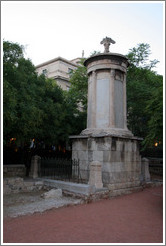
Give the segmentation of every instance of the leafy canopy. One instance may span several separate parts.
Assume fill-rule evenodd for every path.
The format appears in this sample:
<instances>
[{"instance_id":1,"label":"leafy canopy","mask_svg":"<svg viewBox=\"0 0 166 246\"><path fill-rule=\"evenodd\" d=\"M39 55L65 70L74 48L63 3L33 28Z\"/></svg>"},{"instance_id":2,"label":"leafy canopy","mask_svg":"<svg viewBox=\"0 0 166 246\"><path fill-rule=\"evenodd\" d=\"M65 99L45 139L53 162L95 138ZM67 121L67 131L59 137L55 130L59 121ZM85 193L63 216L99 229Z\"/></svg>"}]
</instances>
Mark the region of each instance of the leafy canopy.
<instances>
[{"instance_id":1,"label":"leafy canopy","mask_svg":"<svg viewBox=\"0 0 166 246\"><path fill-rule=\"evenodd\" d=\"M50 144L58 144L66 141L71 133L74 133L73 128L76 116L75 113L75 105L67 97L65 93L57 84L53 79L47 79L44 75L38 76L34 66L30 60L24 58L23 47L18 44L5 41L3 43L3 108L4 144L7 144L11 138L16 138L18 145L22 144L34 138L39 141L43 141Z\"/></svg>"},{"instance_id":2,"label":"leafy canopy","mask_svg":"<svg viewBox=\"0 0 166 246\"><path fill-rule=\"evenodd\" d=\"M127 78L127 94L128 116L128 123L129 127L135 135L139 136L144 138L143 144L144 148L149 146L154 146L156 141L162 143L163 139L163 133L162 128L163 122L162 118L163 100L163 80L162 76L157 74L152 70L158 62L157 60L149 61L150 50L150 46L147 44L140 44L135 48L131 48L127 56L131 64L128 69Z\"/></svg>"}]
</instances>

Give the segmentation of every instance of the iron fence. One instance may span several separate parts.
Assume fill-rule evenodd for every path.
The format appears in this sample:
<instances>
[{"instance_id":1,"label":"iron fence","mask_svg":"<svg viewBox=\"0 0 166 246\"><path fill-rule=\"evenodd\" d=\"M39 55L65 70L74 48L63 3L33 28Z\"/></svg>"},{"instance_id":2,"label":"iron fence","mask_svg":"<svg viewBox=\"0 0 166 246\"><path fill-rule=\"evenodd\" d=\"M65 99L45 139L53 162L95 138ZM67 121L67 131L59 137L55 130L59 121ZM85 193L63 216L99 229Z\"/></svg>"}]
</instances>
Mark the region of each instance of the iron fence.
<instances>
[{"instance_id":1,"label":"iron fence","mask_svg":"<svg viewBox=\"0 0 166 246\"><path fill-rule=\"evenodd\" d=\"M75 160L59 158L41 158L41 165L40 176L43 177L51 179L62 180L67 181L78 182L78 184L81 180L80 169L79 164L79 160Z\"/></svg>"},{"instance_id":2,"label":"iron fence","mask_svg":"<svg viewBox=\"0 0 166 246\"><path fill-rule=\"evenodd\" d=\"M150 174L155 174L161 176L163 175L163 165L156 165L150 164L149 166L149 170Z\"/></svg>"},{"instance_id":3,"label":"iron fence","mask_svg":"<svg viewBox=\"0 0 166 246\"><path fill-rule=\"evenodd\" d=\"M148 157L149 161L149 170L151 174L156 174L154 175L162 176L163 174L163 158L154 158Z\"/></svg>"}]
</instances>

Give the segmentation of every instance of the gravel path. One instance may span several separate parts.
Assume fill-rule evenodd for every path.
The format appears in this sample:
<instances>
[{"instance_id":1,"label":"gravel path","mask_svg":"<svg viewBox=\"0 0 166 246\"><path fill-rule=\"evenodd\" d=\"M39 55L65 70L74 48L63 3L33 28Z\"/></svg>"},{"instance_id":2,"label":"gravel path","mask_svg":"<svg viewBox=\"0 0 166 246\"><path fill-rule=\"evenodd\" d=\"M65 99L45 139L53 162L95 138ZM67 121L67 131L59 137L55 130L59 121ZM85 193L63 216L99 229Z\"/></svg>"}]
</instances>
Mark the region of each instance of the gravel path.
<instances>
[{"instance_id":1,"label":"gravel path","mask_svg":"<svg viewBox=\"0 0 166 246\"><path fill-rule=\"evenodd\" d=\"M4 218L4 243L102 243L163 243L163 213L162 186L158 187L147 188L142 191L114 198L86 204L82 204L75 206L64 207L47 211L43 213L36 213L32 215L27 215L14 218Z\"/></svg>"}]
</instances>

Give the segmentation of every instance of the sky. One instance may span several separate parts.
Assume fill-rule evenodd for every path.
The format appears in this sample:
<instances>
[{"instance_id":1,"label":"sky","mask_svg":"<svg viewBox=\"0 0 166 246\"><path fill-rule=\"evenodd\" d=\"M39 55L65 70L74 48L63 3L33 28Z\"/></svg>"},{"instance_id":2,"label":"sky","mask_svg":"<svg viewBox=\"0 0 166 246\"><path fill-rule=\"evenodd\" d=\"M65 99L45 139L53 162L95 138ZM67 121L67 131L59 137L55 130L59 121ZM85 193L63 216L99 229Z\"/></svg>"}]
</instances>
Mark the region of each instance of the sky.
<instances>
[{"instance_id":1,"label":"sky","mask_svg":"<svg viewBox=\"0 0 166 246\"><path fill-rule=\"evenodd\" d=\"M110 52L126 55L130 49L141 43L149 43L151 50L150 60L156 59L161 61L154 70L159 74L164 75L165 36L164 29L165 18L164 7L165 1L127 1L77 1L79 2L71 1L1 1L1 40L9 41L19 43L25 47L25 57L30 59L34 65L37 65L60 56L69 60L82 56L83 49L85 58L90 56L93 51L97 51L104 52L104 47L100 43L105 36L110 37L117 43L110 45Z\"/></svg>"}]
</instances>

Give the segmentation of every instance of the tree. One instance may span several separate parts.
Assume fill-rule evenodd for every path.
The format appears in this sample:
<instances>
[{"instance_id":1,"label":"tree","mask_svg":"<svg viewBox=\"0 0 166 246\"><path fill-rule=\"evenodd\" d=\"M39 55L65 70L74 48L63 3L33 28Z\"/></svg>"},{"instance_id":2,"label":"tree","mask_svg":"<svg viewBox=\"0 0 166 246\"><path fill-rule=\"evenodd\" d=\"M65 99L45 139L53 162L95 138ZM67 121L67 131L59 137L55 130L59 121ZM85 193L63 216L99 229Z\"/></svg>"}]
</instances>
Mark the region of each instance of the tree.
<instances>
[{"instance_id":1,"label":"tree","mask_svg":"<svg viewBox=\"0 0 166 246\"><path fill-rule=\"evenodd\" d=\"M3 92L4 98L3 96L4 128L4 138L5 142L9 140L9 137L15 137L17 140L22 141L31 137L36 132L38 127L41 122L41 111L38 107L37 102L38 98L36 98L37 84L37 75L34 67L30 60L26 60L23 56L23 48L17 44L4 41L3 46L4 57L3 64L3 82L4 88Z\"/></svg>"},{"instance_id":2,"label":"tree","mask_svg":"<svg viewBox=\"0 0 166 246\"><path fill-rule=\"evenodd\" d=\"M82 59L80 62L80 66L75 70L72 73L72 75L70 79L71 87L69 91L69 95L70 93L74 99L75 102L77 103L81 103L84 111L87 107L87 95L88 81L87 70L83 63L85 59Z\"/></svg>"},{"instance_id":3,"label":"tree","mask_svg":"<svg viewBox=\"0 0 166 246\"><path fill-rule=\"evenodd\" d=\"M148 128L148 132L144 142L146 145L150 146L154 145L154 143L158 145L162 145L163 141L163 81L162 76L158 75L157 77L156 75L156 84L151 90L151 96L147 103L145 110L145 112L149 117L149 119L147 123Z\"/></svg>"},{"instance_id":4,"label":"tree","mask_svg":"<svg viewBox=\"0 0 166 246\"><path fill-rule=\"evenodd\" d=\"M43 139L47 144L52 143L55 145L61 144L65 144L68 140L69 135L79 133L76 131L77 119L77 113L76 115L77 110L76 106L71 98L67 96L67 92L62 90L56 83L57 82L51 79L47 79L46 81L46 85L45 92L42 98L44 99L41 103L41 107L44 113L43 116L43 123L41 126L41 133L39 137L39 139Z\"/></svg>"},{"instance_id":5,"label":"tree","mask_svg":"<svg viewBox=\"0 0 166 246\"><path fill-rule=\"evenodd\" d=\"M65 122L68 117L69 107L66 102L66 97L61 88L57 85L55 80L47 79L44 75L38 76L34 66L30 60L24 58L22 45L17 44L4 41L3 45L4 51L4 68L3 81L4 85L3 92L3 104L4 136L4 144L10 141L11 138L16 138L16 140L19 145L30 141L31 138L40 141L51 144L57 144L66 140L71 131L70 121Z\"/></svg>"},{"instance_id":6,"label":"tree","mask_svg":"<svg viewBox=\"0 0 166 246\"><path fill-rule=\"evenodd\" d=\"M70 80L71 86L69 91L67 92L66 97L66 101L69 106L70 104L70 111L72 108L72 115L73 115L71 120L73 127L72 135L73 134L80 134L81 131L86 128L87 112L87 97L88 85L88 81L87 70L83 63L85 59L82 59L78 68L72 72L72 74Z\"/></svg>"},{"instance_id":7,"label":"tree","mask_svg":"<svg viewBox=\"0 0 166 246\"><path fill-rule=\"evenodd\" d=\"M146 43L141 43L137 45L138 46L131 49L129 49L129 52L127 56L128 57L130 64L131 62L130 66L134 67L133 66L141 68L150 69L154 68L159 61L155 59L156 60L149 61L149 57L151 53L150 49L150 45Z\"/></svg>"},{"instance_id":8,"label":"tree","mask_svg":"<svg viewBox=\"0 0 166 246\"><path fill-rule=\"evenodd\" d=\"M149 61L150 50L150 46L147 44L139 44L137 48L130 49L128 56L131 65L128 69L127 78L127 94L128 116L128 123L129 127L135 135L139 136L144 138L143 144L144 148L154 145L156 139L161 139L157 141L162 142L162 84L162 76L156 74L152 69L158 61Z\"/></svg>"}]
</instances>

